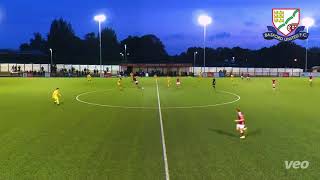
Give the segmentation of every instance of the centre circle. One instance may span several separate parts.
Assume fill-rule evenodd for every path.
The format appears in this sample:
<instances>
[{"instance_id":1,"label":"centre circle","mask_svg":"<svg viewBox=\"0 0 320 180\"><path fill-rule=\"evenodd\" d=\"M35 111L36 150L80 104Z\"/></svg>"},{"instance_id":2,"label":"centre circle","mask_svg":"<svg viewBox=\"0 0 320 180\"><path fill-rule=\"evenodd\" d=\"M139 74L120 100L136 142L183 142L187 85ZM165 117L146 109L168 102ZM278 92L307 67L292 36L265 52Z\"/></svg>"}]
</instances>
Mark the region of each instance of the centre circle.
<instances>
[{"instance_id":1,"label":"centre circle","mask_svg":"<svg viewBox=\"0 0 320 180\"><path fill-rule=\"evenodd\" d=\"M158 109L158 102L156 94L153 89L146 90L132 89L124 91L120 91L117 89L109 89L105 90L84 92L76 96L76 100L81 103L93 106L96 106L112 108L133 109ZM169 90L160 92L161 102L161 109L182 109L201 108L205 108L226 105L234 103L240 100L240 96L234 93L226 91L219 90L215 91L202 91L197 94L187 94L182 91L171 91Z\"/></svg>"}]
</instances>

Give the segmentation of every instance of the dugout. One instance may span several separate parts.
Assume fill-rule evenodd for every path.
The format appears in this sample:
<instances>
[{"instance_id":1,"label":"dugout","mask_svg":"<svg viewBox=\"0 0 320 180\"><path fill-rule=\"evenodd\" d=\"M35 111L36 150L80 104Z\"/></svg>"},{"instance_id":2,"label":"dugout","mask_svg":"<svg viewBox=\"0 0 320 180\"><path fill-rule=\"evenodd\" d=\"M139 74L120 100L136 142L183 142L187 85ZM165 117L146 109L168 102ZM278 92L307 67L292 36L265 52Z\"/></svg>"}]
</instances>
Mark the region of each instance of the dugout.
<instances>
[{"instance_id":1,"label":"dugout","mask_svg":"<svg viewBox=\"0 0 320 180\"><path fill-rule=\"evenodd\" d=\"M125 74L130 74L131 72L137 74L143 74L147 73L151 76L155 75L155 74L159 76L184 76L191 75L192 72L190 70L192 66L192 64L121 64L120 67L120 71L124 73Z\"/></svg>"}]
</instances>

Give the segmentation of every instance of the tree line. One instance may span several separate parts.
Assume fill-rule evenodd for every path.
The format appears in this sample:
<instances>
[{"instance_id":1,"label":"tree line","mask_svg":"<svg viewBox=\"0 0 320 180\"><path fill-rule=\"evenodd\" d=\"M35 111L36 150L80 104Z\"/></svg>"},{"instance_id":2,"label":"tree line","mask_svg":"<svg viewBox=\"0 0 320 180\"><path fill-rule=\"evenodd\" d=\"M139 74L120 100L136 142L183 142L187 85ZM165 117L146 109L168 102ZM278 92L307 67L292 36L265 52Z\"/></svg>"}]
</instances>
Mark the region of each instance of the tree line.
<instances>
[{"instance_id":1,"label":"tree line","mask_svg":"<svg viewBox=\"0 0 320 180\"><path fill-rule=\"evenodd\" d=\"M84 37L78 37L75 33L70 23L61 18L52 21L49 32L46 37L39 33L35 33L29 42L21 44L20 49L21 52L37 52L42 54L42 56L33 54L23 58L19 56L14 57L21 63L48 63L50 58L49 48L53 50L53 58L55 64L61 63L66 64L99 64L99 35L94 32L87 33ZM172 56L168 54L162 41L156 36L152 34L141 36L130 36L121 41L119 40L115 31L110 28L103 28L101 32L102 46L102 60L103 64L138 63L194 63L194 53L197 52L196 59L196 66L203 66L203 47L191 47L180 54ZM305 48L292 42L281 42L276 45L270 47L266 47L256 50L245 49L240 47L228 48L224 47L214 48L206 47L206 66L229 66L252 67L295 67L304 68L305 58ZM320 48L314 47L309 49L308 53L309 67L320 65ZM2 62L11 59L0 54L0 61Z\"/></svg>"}]
</instances>

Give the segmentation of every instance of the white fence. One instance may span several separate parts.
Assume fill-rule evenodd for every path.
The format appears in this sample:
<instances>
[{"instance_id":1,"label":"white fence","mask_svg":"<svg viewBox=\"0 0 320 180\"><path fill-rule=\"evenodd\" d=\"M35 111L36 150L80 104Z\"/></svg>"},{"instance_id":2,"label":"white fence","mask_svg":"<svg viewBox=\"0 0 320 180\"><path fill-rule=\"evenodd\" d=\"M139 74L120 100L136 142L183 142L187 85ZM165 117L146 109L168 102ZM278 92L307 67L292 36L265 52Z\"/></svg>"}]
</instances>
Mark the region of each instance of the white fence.
<instances>
[{"instance_id":1,"label":"white fence","mask_svg":"<svg viewBox=\"0 0 320 180\"><path fill-rule=\"evenodd\" d=\"M42 67L45 72L50 72L50 64L25 64L7 63L2 63L4 64L0 64L0 72L15 72L15 66L18 70L19 68L21 72L34 71L41 71ZM100 70L100 65L81 65L63 64L57 64L57 71L59 71L62 69L71 70L72 68L76 71L83 71L86 69L90 71L99 70ZM116 74L119 72L120 68L120 66L118 65L102 65L102 69L105 71L111 72L112 74Z\"/></svg>"},{"instance_id":2,"label":"white fence","mask_svg":"<svg viewBox=\"0 0 320 180\"><path fill-rule=\"evenodd\" d=\"M228 67L206 67L205 70L201 67L191 67L183 69L189 74L194 72L195 75L200 75L201 72L212 72L210 73L226 72L226 75L230 75L231 73L236 76L240 76L242 74L248 74L251 76L277 76L282 73L287 73L291 76L299 76L303 73L303 69L295 68L250 68ZM38 73L42 68L46 72L50 72L50 64L28 64L6 63L2 63L0 66L0 72L3 72L7 73L11 72L15 72L14 67L20 67L20 71L23 72L37 71ZM73 69L76 71L84 71L85 69L88 71L100 70L100 65L83 65L61 64L56 65L58 72L63 69L69 70ZM114 75L115 75L121 71L120 65L103 65L102 67L103 71L107 71ZM154 70L151 67L148 71ZM167 69L162 70L166 73ZM170 69L171 71L174 69Z\"/></svg>"},{"instance_id":3,"label":"white fence","mask_svg":"<svg viewBox=\"0 0 320 180\"><path fill-rule=\"evenodd\" d=\"M226 75L228 75L232 74L236 76L240 76L241 74L245 74L245 75L249 74L251 76L277 76L282 73L288 73L290 77L291 76L299 76L303 73L303 69L295 68L249 68L229 67L206 67L204 71L203 67L195 67L194 70L194 74L196 75L200 75L201 72L210 72L214 73L226 71ZM193 68L191 66L190 71L191 72L193 72Z\"/></svg>"}]
</instances>

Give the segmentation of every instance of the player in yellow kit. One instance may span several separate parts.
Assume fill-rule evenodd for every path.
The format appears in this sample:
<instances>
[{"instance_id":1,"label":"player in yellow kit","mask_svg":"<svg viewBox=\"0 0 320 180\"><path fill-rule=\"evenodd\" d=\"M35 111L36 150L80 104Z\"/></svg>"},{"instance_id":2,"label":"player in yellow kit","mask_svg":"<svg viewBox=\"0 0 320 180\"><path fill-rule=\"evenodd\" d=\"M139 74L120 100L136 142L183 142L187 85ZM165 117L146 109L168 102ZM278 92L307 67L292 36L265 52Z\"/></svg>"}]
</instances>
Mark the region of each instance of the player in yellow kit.
<instances>
[{"instance_id":1,"label":"player in yellow kit","mask_svg":"<svg viewBox=\"0 0 320 180\"><path fill-rule=\"evenodd\" d=\"M120 90L122 90L123 89L122 84L122 78L119 78L117 82L117 85Z\"/></svg>"},{"instance_id":2,"label":"player in yellow kit","mask_svg":"<svg viewBox=\"0 0 320 180\"><path fill-rule=\"evenodd\" d=\"M56 88L52 94L52 99L53 99L55 104L60 105L60 99L61 95L59 89L60 88Z\"/></svg>"},{"instance_id":3,"label":"player in yellow kit","mask_svg":"<svg viewBox=\"0 0 320 180\"><path fill-rule=\"evenodd\" d=\"M234 75L232 73L230 76L232 84L233 85L235 85L234 80Z\"/></svg>"},{"instance_id":4,"label":"player in yellow kit","mask_svg":"<svg viewBox=\"0 0 320 180\"><path fill-rule=\"evenodd\" d=\"M132 71L130 74L130 76L133 83L134 81L134 75Z\"/></svg>"},{"instance_id":5,"label":"player in yellow kit","mask_svg":"<svg viewBox=\"0 0 320 180\"><path fill-rule=\"evenodd\" d=\"M87 76L87 79L90 83L92 80L92 76L91 78L90 72Z\"/></svg>"},{"instance_id":6,"label":"player in yellow kit","mask_svg":"<svg viewBox=\"0 0 320 180\"><path fill-rule=\"evenodd\" d=\"M168 75L167 77L167 87L169 88L171 84L171 79Z\"/></svg>"}]
</instances>

